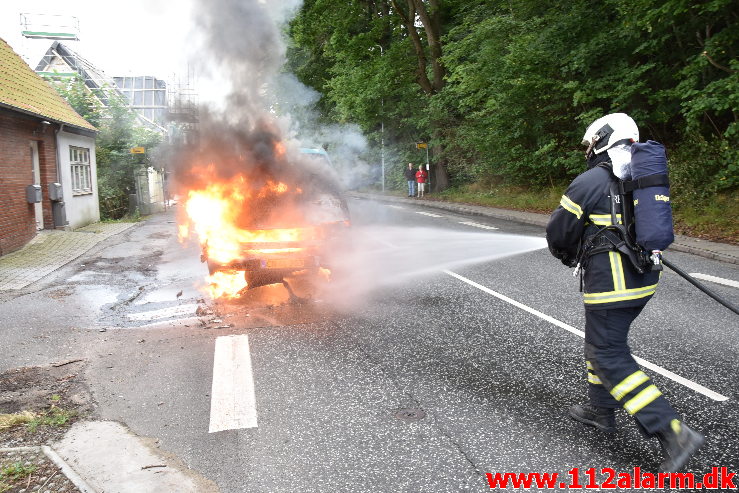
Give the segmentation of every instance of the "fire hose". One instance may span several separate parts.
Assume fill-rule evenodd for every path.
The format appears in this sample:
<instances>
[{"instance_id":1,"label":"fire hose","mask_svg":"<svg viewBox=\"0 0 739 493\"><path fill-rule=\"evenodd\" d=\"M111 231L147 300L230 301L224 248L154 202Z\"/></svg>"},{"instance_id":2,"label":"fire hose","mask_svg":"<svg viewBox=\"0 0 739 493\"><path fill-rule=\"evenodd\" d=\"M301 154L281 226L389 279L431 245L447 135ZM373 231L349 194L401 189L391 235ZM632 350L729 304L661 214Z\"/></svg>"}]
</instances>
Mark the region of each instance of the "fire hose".
<instances>
[{"instance_id":1,"label":"fire hose","mask_svg":"<svg viewBox=\"0 0 739 493\"><path fill-rule=\"evenodd\" d=\"M662 257L662 263L709 296L718 302L738 315L739 315L739 308L738 308L709 289L687 273Z\"/></svg>"}]
</instances>

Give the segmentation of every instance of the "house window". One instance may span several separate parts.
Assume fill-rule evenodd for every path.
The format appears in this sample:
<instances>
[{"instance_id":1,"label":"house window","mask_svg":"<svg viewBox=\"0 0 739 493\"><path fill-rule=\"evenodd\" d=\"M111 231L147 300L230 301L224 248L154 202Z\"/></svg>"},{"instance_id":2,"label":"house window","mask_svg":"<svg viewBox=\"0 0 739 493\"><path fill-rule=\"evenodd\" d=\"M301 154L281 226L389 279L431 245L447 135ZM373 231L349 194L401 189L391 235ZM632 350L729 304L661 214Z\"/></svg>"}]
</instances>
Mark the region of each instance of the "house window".
<instances>
[{"instance_id":1,"label":"house window","mask_svg":"<svg viewBox=\"0 0 739 493\"><path fill-rule=\"evenodd\" d=\"M90 160L90 152L88 148L70 146L70 158L72 187L72 191L75 195L92 193L92 186Z\"/></svg>"}]
</instances>

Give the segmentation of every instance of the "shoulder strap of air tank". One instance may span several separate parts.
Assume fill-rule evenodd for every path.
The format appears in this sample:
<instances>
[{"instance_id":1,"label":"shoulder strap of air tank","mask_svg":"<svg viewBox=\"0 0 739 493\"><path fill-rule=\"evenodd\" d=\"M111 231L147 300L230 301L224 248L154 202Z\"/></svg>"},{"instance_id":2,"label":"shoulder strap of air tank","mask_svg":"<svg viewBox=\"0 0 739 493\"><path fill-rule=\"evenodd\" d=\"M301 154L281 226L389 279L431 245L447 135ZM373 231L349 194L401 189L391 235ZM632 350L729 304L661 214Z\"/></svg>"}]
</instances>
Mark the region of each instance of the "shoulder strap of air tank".
<instances>
[{"instance_id":1,"label":"shoulder strap of air tank","mask_svg":"<svg viewBox=\"0 0 739 493\"><path fill-rule=\"evenodd\" d=\"M627 181L623 181L621 186L624 193L632 192L633 190L656 186L669 186L669 180L667 174L658 174L656 175L651 175L635 180Z\"/></svg>"}]
</instances>

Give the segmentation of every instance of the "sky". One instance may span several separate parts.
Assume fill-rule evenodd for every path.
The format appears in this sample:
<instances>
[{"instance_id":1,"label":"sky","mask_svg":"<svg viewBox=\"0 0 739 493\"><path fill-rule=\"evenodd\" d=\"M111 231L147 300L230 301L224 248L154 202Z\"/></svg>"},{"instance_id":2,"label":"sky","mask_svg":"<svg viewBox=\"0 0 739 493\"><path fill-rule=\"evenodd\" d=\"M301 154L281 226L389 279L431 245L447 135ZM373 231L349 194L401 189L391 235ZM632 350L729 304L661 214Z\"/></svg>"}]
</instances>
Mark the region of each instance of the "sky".
<instances>
[{"instance_id":1,"label":"sky","mask_svg":"<svg viewBox=\"0 0 739 493\"><path fill-rule=\"evenodd\" d=\"M0 36L34 68L53 41L49 40L28 40L21 35L20 13L32 14L62 15L67 18L46 17L53 22L65 21L72 15L79 20L79 41L63 42L109 76L138 75L149 75L171 82L178 78L182 84L187 81L189 57L198 53L199 36L192 20L193 0L129 0L118 2L95 0L0 0ZM191 80L194 76L196 85L201 85L205 93L200 96L207 101L211 96L207 92L213 88L210 82L201 80L201 75L190 65Z\"/></svg>"}]
</instances>

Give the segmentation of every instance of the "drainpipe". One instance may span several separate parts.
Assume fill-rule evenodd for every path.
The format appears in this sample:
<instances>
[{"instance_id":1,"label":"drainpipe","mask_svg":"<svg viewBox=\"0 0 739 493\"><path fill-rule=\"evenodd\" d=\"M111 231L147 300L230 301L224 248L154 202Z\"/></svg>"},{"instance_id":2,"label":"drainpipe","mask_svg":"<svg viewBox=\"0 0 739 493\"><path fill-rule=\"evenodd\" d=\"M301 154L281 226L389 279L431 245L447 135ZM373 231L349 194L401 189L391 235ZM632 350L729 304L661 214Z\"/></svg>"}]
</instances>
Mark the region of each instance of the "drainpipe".
<instances>
[{"instance_id":1,"label":"drainpipe","mask_svg":"<svg viewBox=\"0 0 739 493\"><path fill-rule=\"evenodd\" d=\"M62 196L61 200L52 202L52 220L54 223L54 228L60 226L64 227L69 223L66 219L64 196L66 195L62 186ZM56 151L56 159L57 183L62 183L61 155L58 137L59 133L63 130L66 124L64 123L60 123L59 128L55 130L55 139L54 143ZM61 224L57 224L58 221Z\"/></svg>"},{"instance_id":2,"label":"drainpipe","mask_svg":"<svg viewBox=\"0 0 739 493\"><path fill-rule=\"evenodd\" d=\"M61 183L61 168L60 155L60 151L58 143L58 135L63 129L66 123L61 123L58 129L55 130L55 143L54 141L56 152L56 160L57 174L57 178Z\"/></svg>"}]
</instances>

